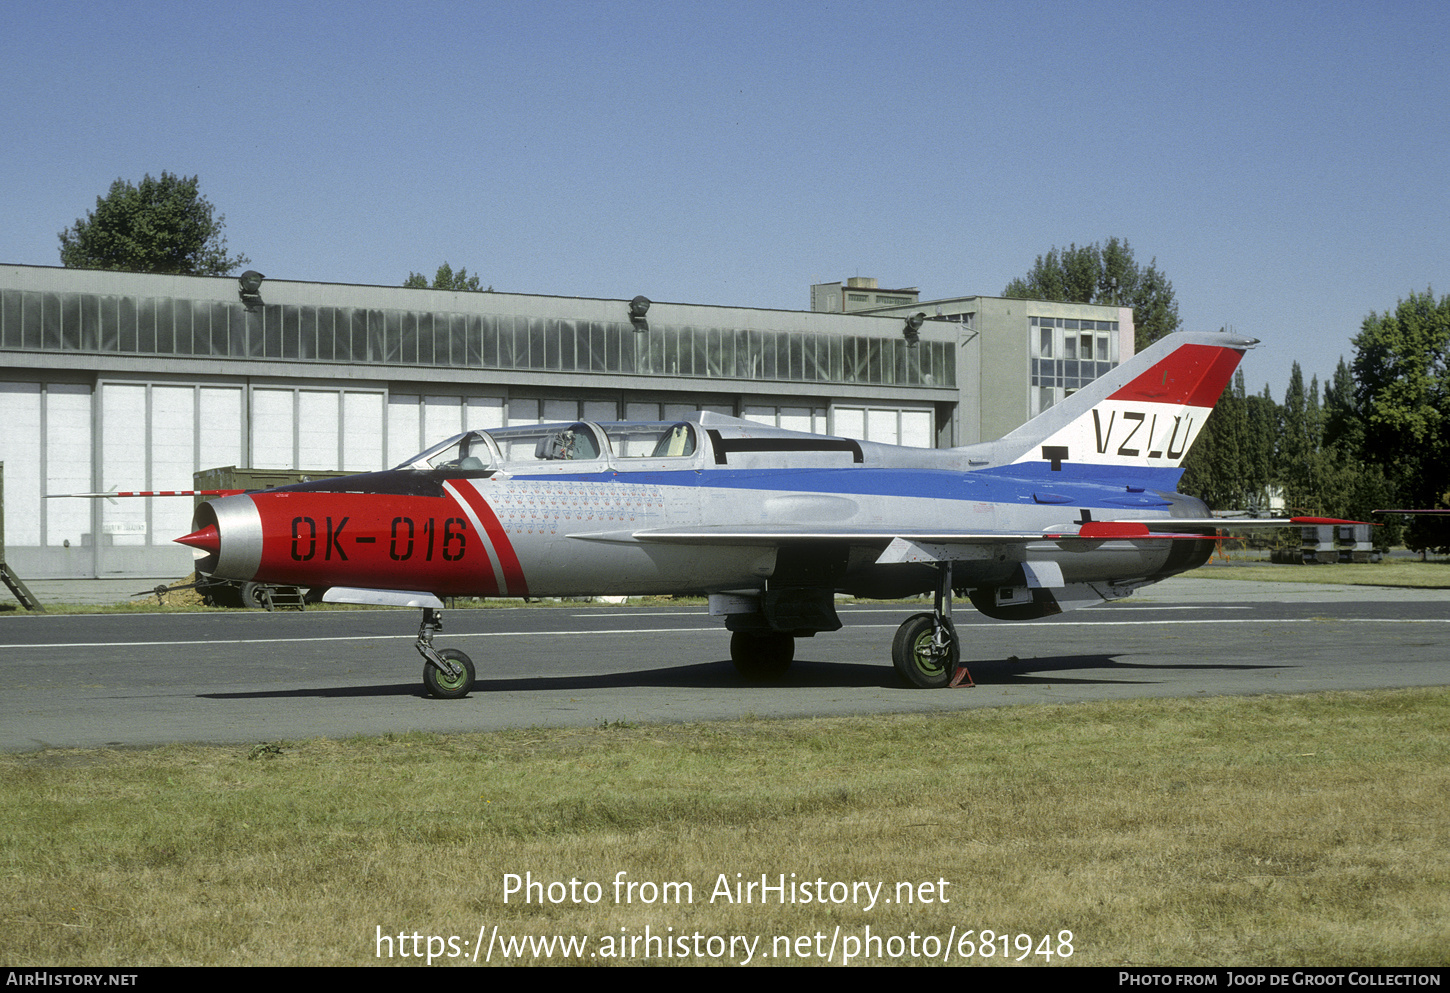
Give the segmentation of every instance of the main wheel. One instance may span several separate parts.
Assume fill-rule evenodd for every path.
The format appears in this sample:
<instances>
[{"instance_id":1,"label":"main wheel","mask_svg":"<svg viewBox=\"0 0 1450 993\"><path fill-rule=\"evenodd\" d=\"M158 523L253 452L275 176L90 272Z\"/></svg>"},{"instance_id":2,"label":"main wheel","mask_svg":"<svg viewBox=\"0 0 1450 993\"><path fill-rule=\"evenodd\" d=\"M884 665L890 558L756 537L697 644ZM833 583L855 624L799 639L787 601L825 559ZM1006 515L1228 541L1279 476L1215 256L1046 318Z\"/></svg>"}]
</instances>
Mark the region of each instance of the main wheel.
<instances>
[{"instance_id":1,"label":"main wheel","mask_svg":"<svg viewBox=\"0 0 1450 993\"><path fill-rule=\"evenodd\" d=\"M464 671L458 677L450 677L430 663L425 663L424 672L424 685L431 696L443 699L455 699L464 697L471 689L475 679L475 668L470 658L463 652L452 649L438 651L439 656L460 665Z\"/></svg>"},{"instance_id":2,"label":"main wheel","mask_svg":"<svg viewBox=\"0 0 1450 993\"><path fill-rule=\"evenodd\" d=\"M900 627L893 641L892 654L894 668L910 686L921 688L941 688L949 684L958 666L960 655L959 640L949 619L943 620L948 642L944 648L934 644L935 627L934 614L921 613L908 618Z\"/></svg>"},{"instance_id":3,"label":"main wheel","mask_svg":"<svg viewBox=\"0 0 1450 993\"><path fill-rule=\"evenodd\" d=\"M775 633L733 632L731 642L731 658L738 672L751 681L772 681L782 678L793 661L795 640L792 635Z\"/></svg>"}]
</instances>

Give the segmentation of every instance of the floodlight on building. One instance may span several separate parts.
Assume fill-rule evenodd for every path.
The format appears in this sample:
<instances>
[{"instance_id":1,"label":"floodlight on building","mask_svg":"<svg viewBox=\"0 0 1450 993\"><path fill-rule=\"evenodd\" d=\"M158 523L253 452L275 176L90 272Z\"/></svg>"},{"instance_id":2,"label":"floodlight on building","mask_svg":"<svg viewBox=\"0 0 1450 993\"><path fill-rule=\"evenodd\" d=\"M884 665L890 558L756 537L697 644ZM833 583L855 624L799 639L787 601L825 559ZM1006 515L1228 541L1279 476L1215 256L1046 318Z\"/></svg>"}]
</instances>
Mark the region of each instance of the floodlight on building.
<instances>
[{"instance_id":1,"label":"floodlight on building","mask_svg":"<svg viewBox=\"0 0 1450 993\"><path fill-rule=\"evenodd\" d=\"M240 301L249 309L261 305L260 288L265 276L255 270L247 270L238 277Z\"/></svg>"},{"instance_id":2,"label":"floodlight on building","mask_svg":"<svg viewBox=\"0 0 1450 993\"><path fill-rule=\"evenodd\" d=\"M918 345L920 330L926 320L925 312L920 312L906 319L902 334L910 348Z\"/></svg>"},{"instance_id":3,"label":"floodlight on building","mask_svg":"<svg viewBox=\"0 0 1450 993\"><path fill-rule=\"evenodd\" d=\"M646 315L651 305L651 301L643 295L638 295L629 302L629 318L636 332L645 332L649 330Z\"/></svg>"}]
</instances>

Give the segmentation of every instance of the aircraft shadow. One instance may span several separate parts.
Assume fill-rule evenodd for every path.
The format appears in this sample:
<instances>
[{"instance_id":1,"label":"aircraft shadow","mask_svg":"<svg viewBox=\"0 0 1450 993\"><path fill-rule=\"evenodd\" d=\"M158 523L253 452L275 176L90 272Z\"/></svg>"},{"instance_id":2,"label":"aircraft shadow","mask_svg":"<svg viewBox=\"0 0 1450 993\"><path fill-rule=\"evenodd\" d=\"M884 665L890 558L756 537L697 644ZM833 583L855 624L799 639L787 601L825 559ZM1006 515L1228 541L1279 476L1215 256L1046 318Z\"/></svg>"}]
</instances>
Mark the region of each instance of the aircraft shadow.
<instances>
[{"instance_id":1,"label":"aircraft shadow","mask_svg":"<svg viewBox=\"0 0 1450 993\"><path fill-rule=\"evenodd\" d=\"M1051 656L1026 659L993 659L968 661L967 666L974 680L979 684L1008 685L1063 684L1102 685L1151 682L1140 678L1131 678L1128 674L1134 672L1173 671L1216 672L1265 670L1291 668L1295 666L1214 662L1192 663L1154 663L1121 661L1126 655ZM1079 677L1055 675L1085 670L1106 670L1124 673L1124 678Z\"/></svg>"},{"instance_id":2,"label":"aircraft shadow","mask_svg":"<svg viewBox=\"0 0 1450 993\"><path fill-rule=\"evenodd\" d=\"M521 677L478 677L470 697L502 692L567 692L622 688L737 689L883 688L909 691L889 664L876 665L798 660L781 680L747 683L727 660L706 663L601 674L544 674ZM978 685L1111 684L1157 682L1143 677L1155 671L1229 672L1294 668L1294 666L1213 662L1185 664L1120 661L1121 656L1097 654L1013 659L982 659L967 661L972 678ZM367 685L198 694L201 698L217 700L426 696L419 681ZM1110 676L1072 676L1072 672L1123 673L1121 679Z\"/></svg>"}]
</instances>

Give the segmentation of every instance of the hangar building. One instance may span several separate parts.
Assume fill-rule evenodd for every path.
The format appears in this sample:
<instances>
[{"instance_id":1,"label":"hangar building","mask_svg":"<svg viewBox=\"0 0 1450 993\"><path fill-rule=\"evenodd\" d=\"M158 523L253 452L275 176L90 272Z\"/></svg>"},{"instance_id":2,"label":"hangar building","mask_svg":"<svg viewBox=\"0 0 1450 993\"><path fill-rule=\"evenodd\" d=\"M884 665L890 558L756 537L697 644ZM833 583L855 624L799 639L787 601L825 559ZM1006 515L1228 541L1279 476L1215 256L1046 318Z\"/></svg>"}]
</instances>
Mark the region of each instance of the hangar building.
<instances>
[{"instance_id":1,"label":"hangar building","mask_svg":"<svg viewBox=\"0 0 1450 993\"><path fill-rule=\"evenodd\" d=\"M949 447L998 437L1132 353L1133 327L1130 309L970 296L936 301L879 297L875 309L856 313L772 310L654 302L642 316L629 300L452 291L264 279L254 294L235 277L190 277L0 264L0 461L3 465L5 559L22 578L185 575L191 552L170 540L190 530L190 499L48 499L53 493L190 489L195 470L229 465L282 469L368 471L390 467L437 441L466 429L569 420L657 420L704 408L788 428L913 446ZM926 314L916 344L904 334L908 316Z\"/></svg>"}]
</instances>

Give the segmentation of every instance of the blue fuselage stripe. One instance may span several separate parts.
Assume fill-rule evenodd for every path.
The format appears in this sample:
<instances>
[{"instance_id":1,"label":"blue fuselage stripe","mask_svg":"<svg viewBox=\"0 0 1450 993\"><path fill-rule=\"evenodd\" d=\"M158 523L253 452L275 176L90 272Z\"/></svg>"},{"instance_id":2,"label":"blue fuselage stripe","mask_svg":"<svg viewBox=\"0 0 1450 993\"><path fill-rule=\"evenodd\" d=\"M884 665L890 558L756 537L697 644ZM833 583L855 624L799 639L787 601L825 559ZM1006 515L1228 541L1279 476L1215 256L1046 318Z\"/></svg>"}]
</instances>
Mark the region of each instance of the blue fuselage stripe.
<instances>
[{"instance_id":1,"label":"blue fuselage stripe","mask_svg":"<svg viewBox=\"0 0 1450 993\"><path fill-rule=\"evenodd\" d=\"M1131 483L1124 483L1124 472L1101 466L1102 474L1082 471L1068 472L1037 471L1037 463L970 472L889 468L787 469L726 469L620 472L608 477L600 473L519 475L511 477L520 481L597 483L606 478L620 484L898 497L1018 504L1046 502L1088 506L1165 503L1154 491L1173 492L1180 470L1168 469L1135 473Z\"/></svg>"}]
</instances>

